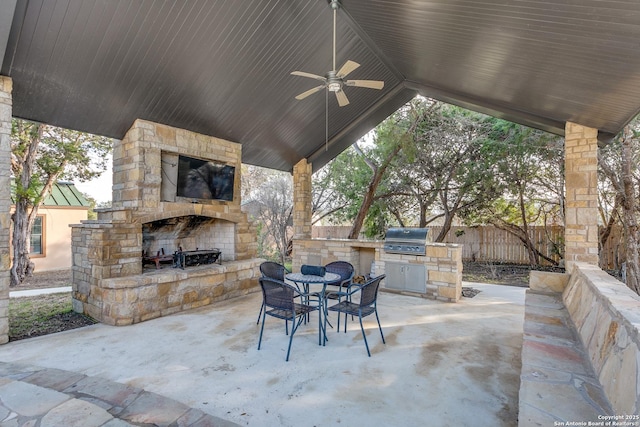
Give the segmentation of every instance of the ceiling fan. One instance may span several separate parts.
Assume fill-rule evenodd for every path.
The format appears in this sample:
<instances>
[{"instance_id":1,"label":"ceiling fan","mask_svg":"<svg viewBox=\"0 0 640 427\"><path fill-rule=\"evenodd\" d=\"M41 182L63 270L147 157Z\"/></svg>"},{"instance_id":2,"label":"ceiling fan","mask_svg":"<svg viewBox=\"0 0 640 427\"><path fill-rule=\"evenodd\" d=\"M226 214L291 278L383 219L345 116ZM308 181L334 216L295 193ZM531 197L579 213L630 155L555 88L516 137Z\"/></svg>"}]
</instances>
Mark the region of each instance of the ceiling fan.
<instances>
[{"instance_id":1,"label":"ceiling fan","mask_svg":"<svg viewBox=\"0 0 640 427\"><path fill-rule=\"evenodd\" d=\"M310 73L299 71L295 71L290 74L294 75L311 78L321 81L322 84L304 92L296 96L295 99L301 100L309 96L326 88L330 92L334 92L338 103L340 107L348 105L349 101L343 90L343 86L350 86L376 89L381 90L384 86L384 82L375 80L345 80L344 78L361 65L351 60L346 61L339 70L336 71L336 17L337 11L340 6L338 0L331 0L330 6L333 10L333 69L327 73L324 77Z\"/></svg>"}]
</instances>

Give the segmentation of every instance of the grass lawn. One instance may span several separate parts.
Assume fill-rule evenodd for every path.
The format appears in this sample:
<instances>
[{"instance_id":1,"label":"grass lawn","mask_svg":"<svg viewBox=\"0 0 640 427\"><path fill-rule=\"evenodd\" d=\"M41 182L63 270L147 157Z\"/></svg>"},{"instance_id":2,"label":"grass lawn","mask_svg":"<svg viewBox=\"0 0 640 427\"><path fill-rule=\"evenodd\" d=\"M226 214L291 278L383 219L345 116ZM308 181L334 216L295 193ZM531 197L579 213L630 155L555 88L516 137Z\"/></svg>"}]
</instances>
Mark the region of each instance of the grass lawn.
<instances>
[{"instance_id":1,"label":"grass lawn","mask_svg":"<svg viewBox=\"0 0 640 427\"><path fill-rule=\"evenodd\" d=\"M95 323L92 319L83 315L76 313L72 310L71 293L64 293L27 297L11 298L9 304L9 340L13 341L52 333L80 327Z\"/></svg>"}]
</instances>

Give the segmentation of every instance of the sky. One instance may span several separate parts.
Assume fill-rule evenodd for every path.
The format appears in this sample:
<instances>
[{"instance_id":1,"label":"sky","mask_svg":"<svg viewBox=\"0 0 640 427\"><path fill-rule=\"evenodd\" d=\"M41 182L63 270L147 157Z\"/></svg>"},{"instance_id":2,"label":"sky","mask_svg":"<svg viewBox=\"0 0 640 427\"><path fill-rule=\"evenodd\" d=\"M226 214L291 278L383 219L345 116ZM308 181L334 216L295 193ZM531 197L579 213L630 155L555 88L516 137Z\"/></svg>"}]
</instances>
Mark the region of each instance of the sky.
<instances>
[{"instance_id":1,"label":"sky","mask_svg":"<svg viewBox=\"0 0 640 427\"><path fill-rule=\"evenodd\" d=\"M112 158L109 156L107 168L100 176L90 181L84 182L85 183L75 181L76 188L83 193L87 194L96 200L96 202L106 202L112 200Z\"/></svg>"}]
</instances>

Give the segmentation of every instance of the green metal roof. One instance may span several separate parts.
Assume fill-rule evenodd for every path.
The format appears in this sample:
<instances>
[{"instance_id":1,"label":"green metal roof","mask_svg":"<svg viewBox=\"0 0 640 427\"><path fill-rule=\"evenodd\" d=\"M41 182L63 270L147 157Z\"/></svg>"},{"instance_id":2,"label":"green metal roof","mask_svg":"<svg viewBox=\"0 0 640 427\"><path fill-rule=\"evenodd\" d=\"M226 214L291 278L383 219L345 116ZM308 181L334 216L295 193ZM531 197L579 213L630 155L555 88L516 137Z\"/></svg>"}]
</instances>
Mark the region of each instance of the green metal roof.
<instances>
[{"instance_id":1,"label":"green metal roof","mask_svg":"<svg viewBox=\"0 0 640 427\"><path fill-rule=\"evenodd\" d=\"M76 207L89 207L90 204L80 191L76 188L74 183L70 182L57 182L52 187L51 194L46 197L43 203L43 206ZM15 203L14 194L15 187L12 183L12 203Z\"/></svg>"}]
</instances>

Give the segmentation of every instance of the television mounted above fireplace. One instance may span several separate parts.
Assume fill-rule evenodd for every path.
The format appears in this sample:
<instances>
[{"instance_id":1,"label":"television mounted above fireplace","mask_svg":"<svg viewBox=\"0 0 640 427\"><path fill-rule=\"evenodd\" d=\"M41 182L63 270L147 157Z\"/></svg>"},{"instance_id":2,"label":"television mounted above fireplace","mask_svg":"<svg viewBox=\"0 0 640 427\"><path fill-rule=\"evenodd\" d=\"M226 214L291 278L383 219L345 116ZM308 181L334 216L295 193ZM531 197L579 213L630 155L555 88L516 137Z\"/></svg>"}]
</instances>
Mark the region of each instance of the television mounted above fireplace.
<instances>
[{"instance_id":1,"label":"television mounted above fireplace","mask_svg":"<svg viewBox=\"0 0 640 427\"><path fill-rule=\"evenodd\" d=\"M235 167L217 162L189 157L180 155L178 161L178 168L176 192L176 196L194 199L201 199L233 201L234 191Z\"/></svg>"}]
</instances>

